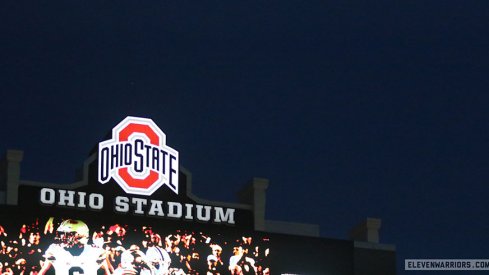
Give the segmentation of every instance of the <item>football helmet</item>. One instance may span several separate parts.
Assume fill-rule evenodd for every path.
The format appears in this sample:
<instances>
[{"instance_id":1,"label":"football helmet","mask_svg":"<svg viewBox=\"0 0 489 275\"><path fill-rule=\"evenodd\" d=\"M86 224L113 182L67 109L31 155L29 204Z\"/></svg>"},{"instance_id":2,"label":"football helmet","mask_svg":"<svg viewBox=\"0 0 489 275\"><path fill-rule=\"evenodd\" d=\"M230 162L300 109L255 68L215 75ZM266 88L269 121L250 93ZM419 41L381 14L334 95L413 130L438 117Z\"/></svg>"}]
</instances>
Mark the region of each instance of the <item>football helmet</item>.
<instances>
[{"instance_id":1,"label":"football helmet","mask_svg":"<svg viewBox=\"0 0 489 275\"><path fill-rule=\"evenodd\" d=\"M57 229L56 234L56 240L64 247L70 248L76 245L85 245L88 243L89 235L89 229L87 225L83 221L79 220L68 219L68 220L63 221Z\"/></svg>"},{"instance_id":2,"label":"football helmet","mask_svg":"<svg viewBox=\"0 0 489 275\"><path fill-rule=\"evenodd\" d=\"M163 249L159 247L153 246L148 248L146 252L146 258L149 263L158 271L158 274L166 274L171 263L171 259L168 253Z\"/></svg>"}]
</instances>

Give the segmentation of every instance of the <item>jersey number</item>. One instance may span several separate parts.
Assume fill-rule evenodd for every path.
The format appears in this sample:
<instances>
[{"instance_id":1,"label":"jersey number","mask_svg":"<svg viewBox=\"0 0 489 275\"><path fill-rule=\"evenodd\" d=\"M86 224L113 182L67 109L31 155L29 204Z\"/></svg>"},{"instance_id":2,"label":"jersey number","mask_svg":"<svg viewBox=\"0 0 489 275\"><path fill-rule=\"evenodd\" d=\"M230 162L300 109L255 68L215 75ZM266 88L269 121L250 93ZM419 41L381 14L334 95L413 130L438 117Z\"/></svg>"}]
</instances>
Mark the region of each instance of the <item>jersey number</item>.
<instances>
[{"instance_id":1,"label":"jersey number","mask_svg":"<svg viewBox=\"0 0 489 275\"><path fill-rule=\"evenodd\" d=\"M70 274L68 275L77 275L84 274L84 272L82 268L80 267L75 266L70 268L68 273Z\"/></svg>"}]
</instances>

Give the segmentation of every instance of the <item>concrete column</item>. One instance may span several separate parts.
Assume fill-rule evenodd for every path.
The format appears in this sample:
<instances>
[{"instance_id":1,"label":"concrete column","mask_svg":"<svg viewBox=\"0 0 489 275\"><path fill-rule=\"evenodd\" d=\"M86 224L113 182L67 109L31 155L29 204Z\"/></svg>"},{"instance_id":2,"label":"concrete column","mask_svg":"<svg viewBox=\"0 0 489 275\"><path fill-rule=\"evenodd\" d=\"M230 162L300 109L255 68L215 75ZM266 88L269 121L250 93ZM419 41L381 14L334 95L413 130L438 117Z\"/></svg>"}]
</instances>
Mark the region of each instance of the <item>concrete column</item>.
<instances>
[{"instance_id":1,"label":"concrete column","mask_svg":"<svg viewBox=\"0 0 489 275\"><path fill-rule=\"evenodd\" d=\"M356 226L350 231L349 236L351 240L368 242L375 243L379 243L380 239L379 234L379 230L381 226L381 220L376 218L367 218L366 220Z\"/></svg>"},{"instance_id":2,"label":"concrete column","mask_svg":"<svg viewBox=\"0 0 489 275\"><path fill-rule=\"evenodd\" d=\"M266 227L265 226L266 197L266 190L268 187L269 183L268 179L260 178L253 178L246 185L238 194L239 200L241 203L250 204L253 208L254 220L254 224L255 230L264 231Z\"/></svg>"},{"instance_id":3,"label":"concrete column","mask_svg":"<svg viewBox=\"0 0 489 275\"><path fill-rule=\"evenodd\" d=\"M13 205L17 205L18 201L18 189L20 182L20 164L23 158L23 151L15 150L8 150L6 154L6 204Z\"/></svg>"}]
</instances>

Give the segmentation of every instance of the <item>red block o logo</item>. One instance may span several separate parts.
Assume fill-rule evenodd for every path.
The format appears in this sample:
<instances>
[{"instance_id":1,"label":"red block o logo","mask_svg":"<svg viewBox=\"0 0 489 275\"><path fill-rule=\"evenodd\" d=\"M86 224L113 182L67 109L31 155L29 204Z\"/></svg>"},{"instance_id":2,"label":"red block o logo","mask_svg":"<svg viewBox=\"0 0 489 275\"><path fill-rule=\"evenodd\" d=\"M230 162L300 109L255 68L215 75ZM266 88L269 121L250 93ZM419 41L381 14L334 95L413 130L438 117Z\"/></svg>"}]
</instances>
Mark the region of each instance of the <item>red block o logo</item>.
<instances>
[{"instance_id":1,"label":"red block o logo","mask_svg":"<svg viewBox=\"0 0 489 275\"><path fill-rule=\"evenodd\" d=\"M128 193L149 196L161 186L166 185L178 195L178 152L165 144L166 140L166 136L156 124L150 119L132 117L128 117L112 129L112 139L99 143L99 170L98 174L99 182L104 184L112 178Z\"/></svg>"}]
</instances>

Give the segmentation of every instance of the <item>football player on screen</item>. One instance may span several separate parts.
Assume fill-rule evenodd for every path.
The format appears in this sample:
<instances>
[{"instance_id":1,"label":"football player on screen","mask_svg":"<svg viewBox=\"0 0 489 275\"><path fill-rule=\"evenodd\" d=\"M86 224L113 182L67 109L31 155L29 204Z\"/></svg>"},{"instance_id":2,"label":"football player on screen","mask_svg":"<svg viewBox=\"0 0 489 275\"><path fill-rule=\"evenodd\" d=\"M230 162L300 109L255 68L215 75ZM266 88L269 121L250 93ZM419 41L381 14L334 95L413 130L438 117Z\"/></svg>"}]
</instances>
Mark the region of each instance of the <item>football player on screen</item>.
<instances>
[{"instance_id":1,"label":"football player on screen","mask_svg":"<svg viewBox=\"0 0 489 275\"><path fill-rule=\"evenodd\" d=\"M149 236L149 240L147 242L147 246L146 257L150 264L155 267L155 275L165 275L169 274L169 268L171 263L171 259L167 251L162 247L162 242L161 237L158 233L151 232Z\"/></svg>"},{"instance_id":2,"label":"football player on screen","mask_svg":"<svg viewBox=\"0 0 489 275\"><path fill-rule=\"evenodd\" d=\"M56 232L55 243L51 244L44 254L45 260L42 264L41 269L37 275L44 275L50 270L54 269L56 275L89 275L100 274L111 275L108 264L105 250L88 244L89 234L89 227L82 221L78 220L68 219L61 223Z\"/></svg>"},{"instance_id":3,"label":"football player on screen","mask_svg":"<svg viewBox=\"0 0 489 275\"><path fill-rule=\"evenodd\" d=\"M121 262L118 268L114 270L114 275L155 275L159 274L154 266L150 264L145 254L138 247L134 245L129 249L124 251L121 255Z\"/></svg>"}]
</instances>

